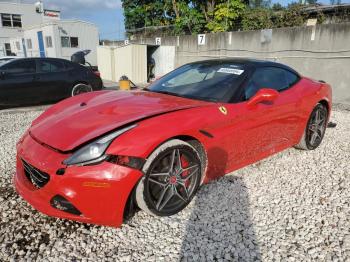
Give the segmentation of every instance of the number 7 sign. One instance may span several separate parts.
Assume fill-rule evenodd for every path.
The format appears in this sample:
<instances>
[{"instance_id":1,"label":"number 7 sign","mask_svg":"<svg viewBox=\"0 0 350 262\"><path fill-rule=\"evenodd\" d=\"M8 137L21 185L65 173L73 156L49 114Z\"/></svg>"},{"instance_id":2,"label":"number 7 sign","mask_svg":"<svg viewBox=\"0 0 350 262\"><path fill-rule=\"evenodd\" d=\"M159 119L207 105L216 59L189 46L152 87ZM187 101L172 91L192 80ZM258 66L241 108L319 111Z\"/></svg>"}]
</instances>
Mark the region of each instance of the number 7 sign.
<instances>
[{"instance_id":1,"label":"number 7 sign","mask_svg":"<svg viewBox=\"0 0 350 262\"><path fill-rule=\"evenodd\" d=\"M204 34L199 34L198 37L198 45L205 45L206 43L206 35Z\"/></svg>"}]
</instances>

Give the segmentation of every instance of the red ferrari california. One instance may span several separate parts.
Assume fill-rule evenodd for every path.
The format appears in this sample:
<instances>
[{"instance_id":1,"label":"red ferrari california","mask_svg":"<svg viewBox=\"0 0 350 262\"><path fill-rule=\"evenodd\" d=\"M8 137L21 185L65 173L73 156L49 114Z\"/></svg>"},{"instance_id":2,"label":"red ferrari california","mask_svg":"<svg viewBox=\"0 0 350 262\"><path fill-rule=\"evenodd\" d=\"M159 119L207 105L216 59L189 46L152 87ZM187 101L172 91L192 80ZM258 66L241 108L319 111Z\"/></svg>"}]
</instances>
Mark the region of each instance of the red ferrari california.
<instances>
[{"instance_id":1,"label":"red ferrari california","mask_svg":"<svg viewBox=\"0 0 350 262\"><path fill-rule=\"evenodd\" d=\"M84 94L67 99L51 107L35 120L17 144L17 164L14 183L18 193L36 209L48 215L84 222L118 227L137 207L155 216L168 216L178 213L188 205L202 184L288 148L293 147L306 150L313 150L319 146L324 136L332 105L332 94L330 86L322 81L316 81L300 75L290 67L274 62L238 59L195 62L182 66L166 75L143 90L129 91L100 91Z\"/></svg>"}]
</instances>

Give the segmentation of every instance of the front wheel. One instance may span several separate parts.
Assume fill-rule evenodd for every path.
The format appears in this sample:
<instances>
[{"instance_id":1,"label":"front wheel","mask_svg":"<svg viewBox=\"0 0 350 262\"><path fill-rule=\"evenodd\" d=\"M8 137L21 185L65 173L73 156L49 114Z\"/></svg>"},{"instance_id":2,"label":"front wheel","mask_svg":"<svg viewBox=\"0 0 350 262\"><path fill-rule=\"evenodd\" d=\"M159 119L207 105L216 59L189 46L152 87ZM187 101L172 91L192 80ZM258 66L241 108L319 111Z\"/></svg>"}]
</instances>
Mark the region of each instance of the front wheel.
<instances>
[{"instance_id":1,"label":"front wheel","mask_svg":"<svg viewBox=\"0 0 350 262\"><path fill-rule=\"evenodd\" d=\"M199 188L201 177L201 161L198 153L190 144L180 140L174 139L163 144L155 150L147 160L143 169L145 175L139 182L136 188L136 201L139 207L148 213L159 216L169 216L177 213L184 209L190 202Z\"/></svg>"},{"instance_id":2,"label":"front wheel","mask_svg":"<svg viewBox=\"0 0 350 262\"><path fill-rule=\"evenodd\" d=\"M299 149L308 150L313 150L317 148L321 143L323 139L327 125L328 112L327 108L323 105L319 103L316 106L313 110L308 121L306 128L300 141L295 147Z\"/></svg>"},{"instance_id":3,"label":"front wheel","mask_svg":"<svg viewBox=\"0 0 350 262\"><path fill-rule=\"evenodd\" d=\"M73 88L71 94L72 97L83 93L92 92L93 90L91 86L91 85L86 84L82 83L78 83L80 84L76 84Z\"/></svg>"}]
</instances>

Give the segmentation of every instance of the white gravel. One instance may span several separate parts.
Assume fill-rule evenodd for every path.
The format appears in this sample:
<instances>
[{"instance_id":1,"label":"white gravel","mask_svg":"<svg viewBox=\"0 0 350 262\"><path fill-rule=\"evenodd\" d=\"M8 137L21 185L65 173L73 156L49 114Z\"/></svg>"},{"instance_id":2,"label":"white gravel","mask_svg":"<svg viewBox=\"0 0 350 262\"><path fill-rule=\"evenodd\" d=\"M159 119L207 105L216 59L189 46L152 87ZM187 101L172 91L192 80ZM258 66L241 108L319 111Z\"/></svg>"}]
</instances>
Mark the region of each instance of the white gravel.
<instances>
[{"instance_id":1,"label":"white gravel","mask_svg":"<svg viewBox=\"0 0 350 262\"><path fill-rule=\"evenodd\" d=\"M333 111L332 121L338 124L336 128L328 129L322 145L317 150L309 152L290 149L202 187L194 201L181 213L169 218L159 218L140 212L120 229L89 225L47 217L34 210L15 193L11 180L15 169L15 143L30 123L41 111L0 111L0 261L15 260L56 260L74 261L79 260L138 261L176 261L183 260L250 261L254 260L271 261L350 261L350 112L345 110Z\"/></svg>"}]
</instances>

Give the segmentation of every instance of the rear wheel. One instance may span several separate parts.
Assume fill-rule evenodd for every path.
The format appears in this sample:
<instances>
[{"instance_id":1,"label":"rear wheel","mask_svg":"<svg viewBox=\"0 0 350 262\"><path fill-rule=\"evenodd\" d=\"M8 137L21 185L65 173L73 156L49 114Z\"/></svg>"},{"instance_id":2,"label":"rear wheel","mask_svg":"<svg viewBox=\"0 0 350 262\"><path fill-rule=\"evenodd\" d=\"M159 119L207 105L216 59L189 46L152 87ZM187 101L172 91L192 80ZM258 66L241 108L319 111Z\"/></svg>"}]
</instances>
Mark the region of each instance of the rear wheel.
<instances>
[{"instance_id":1,"label":"rear wheel","mask_svg":"<svg viewBox=\"0 0 350 262\"><path fill-rule=\"evenodd\" d=\"M313 150L317 148L321 143L323 139L327 125L328 112L327 108L323 105L319 103L316 106L312 112L308 121L306 128L302 137L299 143L295 147L299 149L308 150Z\"/></svg>"},{"instance_id":2,"label":"rear wheel","mask_svg":"<svg viewBox=\"0 0 350 262\"><path fill-rule=\"evenodd\" d=\"M75 96L83 93L92 92L93 90L91 86L91 85L86 84L82 83L78 83L80 84L76 84L73 88L72 91L71 96Z\"/></svg>"},{"instance_id":3,"label":"rear wheel","mask_svg":"<svg viewBox=\"0 0 350 262\"><path fill-rule=\"evenodd\" d=\"M146 162L143 170L145 175L139 182L136 189L136 202L141 209L151 214L161 216L169 216L178 213L188 205L199 188L201 177L201 162L198 152L189 144L180 140L170 140L159 147L153 152Z\"/></svg>"}]
</instances>

